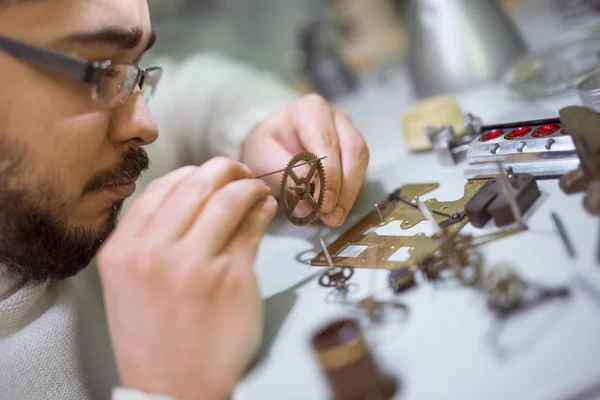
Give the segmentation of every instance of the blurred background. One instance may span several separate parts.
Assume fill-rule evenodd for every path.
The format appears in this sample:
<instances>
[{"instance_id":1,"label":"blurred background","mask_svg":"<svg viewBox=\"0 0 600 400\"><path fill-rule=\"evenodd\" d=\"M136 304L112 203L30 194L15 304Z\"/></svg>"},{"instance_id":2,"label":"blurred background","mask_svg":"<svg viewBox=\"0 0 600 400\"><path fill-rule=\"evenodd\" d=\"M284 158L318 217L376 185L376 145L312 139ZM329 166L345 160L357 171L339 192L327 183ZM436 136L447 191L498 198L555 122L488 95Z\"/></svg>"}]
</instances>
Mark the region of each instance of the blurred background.
<instances>
[{"instance_id":1,"label":"blurred background","mask_svg":"<svg viewBox=\"0 0 600 400\"><path fill-rule=\"evenodd\" d=\"M433 63L445 81L437 82L438 90L423 83L417 90L417 97L424 97L442 92L451 92L487 79L499 77L499 70L505 71L510 62L526 53L539 52L557 45L600 34L600 0L464 0L150 0L153 22L159 38L154 54L182 60L191 53L199 51L220 52L276 74L298 90L319 92L329 99L353 91L364 77L391 79L402 71L408 59L421 65L408 65L413 71L413 82L432 80L425 70ZM502 27L490 28L490 21L498 21L498 16L482 8L494 2L508 15L510 23L523 39L523 44L495 29L506 29ZM563 75L566 67L573 74L573 68L588 68L590 63L599 64L600 50L567 56L578 64L563 66L550 73ZM497 65L483 65L478 59L491 61ZM427 27L427 23L434 24L434 33ZM411 45L419 54L410 53ZM431 43L437 41L437 47L431 49ZM544 72L543 79L549 79L548 72ZM453 85L449 81L462 81Z\"/></svg>"}]
</instances>

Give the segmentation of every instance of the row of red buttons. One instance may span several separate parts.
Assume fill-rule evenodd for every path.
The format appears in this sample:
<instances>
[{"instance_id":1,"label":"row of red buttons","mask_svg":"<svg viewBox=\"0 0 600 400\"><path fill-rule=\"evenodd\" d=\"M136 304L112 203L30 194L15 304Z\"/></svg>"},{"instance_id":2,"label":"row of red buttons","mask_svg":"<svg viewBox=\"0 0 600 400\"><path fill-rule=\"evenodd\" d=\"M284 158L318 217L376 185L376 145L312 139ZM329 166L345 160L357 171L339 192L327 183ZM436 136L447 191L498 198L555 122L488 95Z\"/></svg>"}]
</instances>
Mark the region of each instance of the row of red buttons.
<instances>
[{"instance_id":1,"label":"row of red buttons","mask_svg":"<svg viewBox=\"0 0 600 400\"><path fill-rule=\"evenodd\" d=\"M551 135L560 129L560 125L556 124L549 124L538 127L533 133L532 136L538 138L545 137ZM504 139L509 140L513 140L524 136L531 132L532 128L526 126L522 126L514 129L507 133L504 137ZM479 140L483 142L495 139L504 134L504 130L500 129L495 129L481 136ZM567 134L563 128L561 134Z\"/></svg>"}]
</instances>

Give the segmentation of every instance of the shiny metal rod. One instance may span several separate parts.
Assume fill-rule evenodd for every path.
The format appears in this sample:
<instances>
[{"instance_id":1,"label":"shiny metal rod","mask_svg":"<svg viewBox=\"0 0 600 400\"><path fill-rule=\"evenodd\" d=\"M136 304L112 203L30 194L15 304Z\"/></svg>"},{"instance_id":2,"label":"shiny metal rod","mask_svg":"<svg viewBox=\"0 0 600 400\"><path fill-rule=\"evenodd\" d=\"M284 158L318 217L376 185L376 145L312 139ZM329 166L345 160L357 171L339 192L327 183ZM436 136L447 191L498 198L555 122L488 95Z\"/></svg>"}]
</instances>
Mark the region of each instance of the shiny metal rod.
<instances>
[{"instance_id":1,"label":"shiny metal rod","mask_svg":"<svg viewBox=\"0 0 600 400\"><path fill-rule=\"evenodd\" d=\"M322 238L320 238L320 243L324 254L326 258L330 268L334 268L334 266L333 262L326 245L325 244Z\"/></svg>"},{"instance_id":2,"label":"shiny metal rod","mask_svg":"<svg viewBox=\"0 0 600 400\"><path fill-rule=\"evenodd\" d=\"M570 258L575 258L576 254L575 250L562 221L557 213L553 211L551 213L551 217L565 247L568 253Z\"/></svg>"},{"instance_id":3,"label":"shiny metal rod","mask_svg":"<svg viewBox=\"0 0 600 400\"><path fill-rule=\"evenodd\" d=\"M501 163L497 162L498 167L500 176L499 178L504 195L509 203L515 222L520 226L523 225L521 212L519 207L514 196L509 179L506 175L503 167Z\"/></svg>"},{"instance_id":4,"label":"shiny metal rod","mask_svg":"<svg viewBox=\"0 0 600 400\"><path fill-rule=\"evenodd\" d=\"M384 222L384 219L380 209L378 205L379 204L375 204L374 206L377 212L379 218L381 222Z\"/></svg>"},{"instance_id":5,"label":"shiny metal rod","mask_svg":"<svg viewBox=\"0 0 600 400\"><path fill-rule=\"evenodd\" d=\"M252 179L259 179L268 176L287 171L295 168L313 163L324 159L327 158L326 156L324 157L318 158L314 160L303 163L272 172L255 177L251 178Z\"/></svg>"}]
</instances>

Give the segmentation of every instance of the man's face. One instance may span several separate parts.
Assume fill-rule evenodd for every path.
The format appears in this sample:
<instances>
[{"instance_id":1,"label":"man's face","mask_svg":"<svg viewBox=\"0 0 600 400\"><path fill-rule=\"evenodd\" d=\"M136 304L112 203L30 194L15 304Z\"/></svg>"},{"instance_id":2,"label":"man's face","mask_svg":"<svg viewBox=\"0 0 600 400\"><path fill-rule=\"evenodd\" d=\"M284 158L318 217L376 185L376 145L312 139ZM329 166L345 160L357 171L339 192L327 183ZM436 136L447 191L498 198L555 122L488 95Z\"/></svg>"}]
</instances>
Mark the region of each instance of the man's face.
<instances>
[{"instance_id":1,"label":"man's face","mask_svg":"<svg viewBox=\"0 0 600 400\"><path fill-rule=\"evenodd\" d=\"M122 107L110 109L96 104L91 97L92 85L13 57L0 50L0 265L27 280L40 281L61 279L73 275L88 264L103 241L114 227L122 203L134 188L130 185L148 165L147 155L140 147L151 143L157 138L157 130L140 90L134 92ZM137 63L152 38L147 0L35 0L0 8L0 34L34 45L76 55L94 61L108 60Z\"/></svg>"}]
</instances>

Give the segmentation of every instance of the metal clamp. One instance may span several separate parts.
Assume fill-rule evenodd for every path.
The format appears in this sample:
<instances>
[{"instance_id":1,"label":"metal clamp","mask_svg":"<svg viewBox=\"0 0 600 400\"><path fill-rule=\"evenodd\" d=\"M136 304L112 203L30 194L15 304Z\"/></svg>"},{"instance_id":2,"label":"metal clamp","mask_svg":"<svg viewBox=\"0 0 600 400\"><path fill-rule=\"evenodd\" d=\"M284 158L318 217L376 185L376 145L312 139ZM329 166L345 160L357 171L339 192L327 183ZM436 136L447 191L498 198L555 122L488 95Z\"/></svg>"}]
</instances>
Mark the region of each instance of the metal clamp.
<instances>
[{"instance_id":1,"label":"metal clamp","mask_svg":"<svg viewBox=\"0 0 600 400\"><path fill-rule=\"evenodd\" d=\"M468 149L470 142L481 133L483 125L481 119L469 113L464 115L465 123L465 128L463 136L458 136L451 125L447 125L441 128L427 127L425 131L434 151L437 155L438 159L442 165L450 166L456 164L460 155L465 154Z\"/></svg>"}]
</instances>

